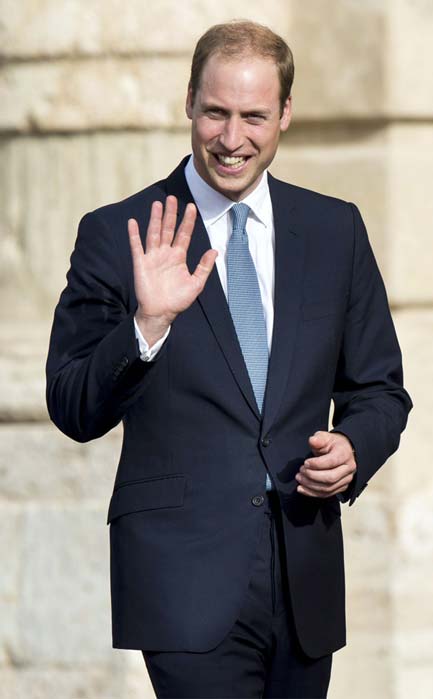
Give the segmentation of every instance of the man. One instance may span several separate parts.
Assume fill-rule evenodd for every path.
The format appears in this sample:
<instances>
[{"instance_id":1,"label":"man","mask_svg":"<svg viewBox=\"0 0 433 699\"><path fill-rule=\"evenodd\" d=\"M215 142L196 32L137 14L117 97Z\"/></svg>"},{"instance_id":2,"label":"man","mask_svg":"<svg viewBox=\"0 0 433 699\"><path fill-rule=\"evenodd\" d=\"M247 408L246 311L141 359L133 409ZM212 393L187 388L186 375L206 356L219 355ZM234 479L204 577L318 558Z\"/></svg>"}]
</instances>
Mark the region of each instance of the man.
<instances>
[{"instance_id":1,"label":"man","mask_svg":"<svg viewBox=\"0 0 433 699\"><path fill-rule=\"evenodd\" d=\"M397 447L412 403L402 386L401 359L383 285L356 206L277 181L267 171L291 118L292 55L284 41L268 29L247 21L213 26L197 43L185 109L192 125L192 157L186 158L169 177L119 203L104 207L82 218L65 290L56 311L47 366L49 411L59 428L79 442L99 437L123 420L124 441L108 518L110 522L113 646L142 650L157 697L326 697L333 652L345 644L343 552L339 500L354 502L375 472ZM327 431L331 398L334 402L333 431Z\"/></svg>"}]
</instances>

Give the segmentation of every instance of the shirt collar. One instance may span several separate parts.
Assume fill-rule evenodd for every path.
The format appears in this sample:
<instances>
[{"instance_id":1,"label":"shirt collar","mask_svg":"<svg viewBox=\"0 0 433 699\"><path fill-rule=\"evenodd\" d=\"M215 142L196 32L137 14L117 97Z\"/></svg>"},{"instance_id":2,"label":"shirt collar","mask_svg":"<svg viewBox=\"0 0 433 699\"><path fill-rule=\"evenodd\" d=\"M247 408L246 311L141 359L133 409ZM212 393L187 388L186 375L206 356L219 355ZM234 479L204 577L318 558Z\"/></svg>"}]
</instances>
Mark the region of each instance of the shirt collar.
<instances>
[{"instance_id":1,"label":"shirt collar","mask_svg":"<svg viewBox=\"0 0 433 699\"><path fill-rule=\"evenodd\" d=\"M205 225L212 225L230 210L234 202L230 199L211 187L199 174L194 166L193 156L190 156L185 168L185 174L186 180ZM266 169L262 175L260 181L253 191L241 201L249 206L253 215L262 223L266 226L270 226L270 216L272 216L272 210L267 173Z\"/></svg>"}]
</instances>

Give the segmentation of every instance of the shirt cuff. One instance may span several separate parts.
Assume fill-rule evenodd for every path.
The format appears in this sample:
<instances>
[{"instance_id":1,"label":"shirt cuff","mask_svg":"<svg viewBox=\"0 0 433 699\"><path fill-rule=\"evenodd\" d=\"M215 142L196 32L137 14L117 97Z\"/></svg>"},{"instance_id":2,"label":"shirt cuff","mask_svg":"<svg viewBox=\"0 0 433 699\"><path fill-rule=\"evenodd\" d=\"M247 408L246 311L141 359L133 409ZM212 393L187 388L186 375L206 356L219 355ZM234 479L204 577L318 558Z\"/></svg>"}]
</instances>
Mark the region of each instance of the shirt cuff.
<instances>
[{"instance_id":1,"label":"shirt cuff","mask_svg":"<svg viewBox=\"0 0 433 699\"><path fill-rule=\"evenodd\" d=\"M148 344L144 338L139 328L135 318L134 319L135 335L138 343L138 347L141 360L147 362L152 361L155 357L161 348L169 334L171 327L171 325L167 330L162 338L161 338L150 348Z\"/></svg>"}]
</instances>

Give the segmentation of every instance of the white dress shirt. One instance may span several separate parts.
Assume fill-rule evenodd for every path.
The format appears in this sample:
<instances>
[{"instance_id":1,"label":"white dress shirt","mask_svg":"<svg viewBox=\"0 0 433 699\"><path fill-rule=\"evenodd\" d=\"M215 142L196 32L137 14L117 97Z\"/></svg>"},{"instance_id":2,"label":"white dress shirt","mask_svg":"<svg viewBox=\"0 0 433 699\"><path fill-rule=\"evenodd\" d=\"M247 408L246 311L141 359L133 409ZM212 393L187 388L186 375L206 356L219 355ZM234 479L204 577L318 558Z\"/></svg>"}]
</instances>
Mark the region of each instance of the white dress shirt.
<instances>
[{"instance_id":1,"label":"white dress shirt","mask_svg":"<svg viewBox=\"0 0 433 699\"><path fill-rule=\"evenodd\" d=\"M251 209L246 225L250 252L256 269L262 301L267 333L268 348L270 353L273 327L274 309L274 248L275 242L273 214L266 170L255 189L242 200ZM231 217L229 211L234 202L211 187L198 174L191 156L185 168L185 177L208 234L212 248L218 251L216 265L222 287L227 299L227 275L226 256L227 246L232 230ZM169 328L162 339L149 348L135 322L135 330L141 359L145 361L152 360L161 347L169 333Z\"/></svg>"}]
</instances>

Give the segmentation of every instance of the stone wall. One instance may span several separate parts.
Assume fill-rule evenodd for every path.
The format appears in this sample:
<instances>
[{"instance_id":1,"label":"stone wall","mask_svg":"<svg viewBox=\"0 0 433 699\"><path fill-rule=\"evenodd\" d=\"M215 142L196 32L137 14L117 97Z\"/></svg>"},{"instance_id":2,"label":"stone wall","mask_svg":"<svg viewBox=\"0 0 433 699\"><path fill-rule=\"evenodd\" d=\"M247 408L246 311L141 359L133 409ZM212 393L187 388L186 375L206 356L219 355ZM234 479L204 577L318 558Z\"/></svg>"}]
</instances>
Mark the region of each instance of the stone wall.
<instances>
[{"instance_id":1,"label":"stone wall","mask_svg":"<svg viewBox=\"0 0 433 699\"><path fill-rule=\"evenodd\" d=\"M85 212L137 190L170 171L189 149L188 123L182 111L191 51L197 38L210 24L233 17L232 1L118 0L0 0L0 330L0 503L3 524L0 528L0 699L132 699L153 696L140 654L110 649L108 532L104 523L120 445L119 430L88 445L74 444L50 425L44 402L44 363L53 308L63 283L79 219ZM385 279L405 359L406 381L416 407L398 454L383 468L354 507L344 510L348 597L348 647L335 655L330 699L405 699L413 693L426 699L433 685L433 607L431 594L433 534L433 477L428 457L432 397L425 388L432 377L433 286L431 276L433 201L430 184L433 165L433 73L430 62L433 10L431 0L272 0L237 0L235 16L261 20L283 34L295 53L294 122L283 140L272 173L301 185L355 201L360 206Z\"/></svg>"}]
</instances>

